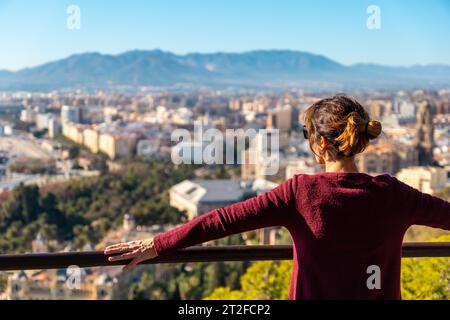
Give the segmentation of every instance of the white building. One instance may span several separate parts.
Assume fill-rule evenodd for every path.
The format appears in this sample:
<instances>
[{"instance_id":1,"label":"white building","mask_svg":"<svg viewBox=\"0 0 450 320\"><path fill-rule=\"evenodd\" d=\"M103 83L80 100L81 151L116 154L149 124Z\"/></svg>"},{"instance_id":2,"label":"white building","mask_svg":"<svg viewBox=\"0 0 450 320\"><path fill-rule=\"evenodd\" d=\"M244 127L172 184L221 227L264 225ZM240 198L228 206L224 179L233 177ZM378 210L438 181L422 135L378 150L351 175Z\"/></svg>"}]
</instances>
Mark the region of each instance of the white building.
<instances>
[{"instance_id":1,"label":"white building","mask_svg":"<svg viewBox=\"0 0 450 320\"><path fill-rule=\"evenodd\" d=\"M70 106L64 105L61 109L61 119L62 123L70 122L79 123L80 121L80 108L76 106Z\"/></svg>"},{"instance_id":2,"label":"white building","mask_svg":"<svg viewBox=\"0 0 450 320\"><path fill-rule=\"evenodd\" d=\"M33 123L35 120L35 113L33 109L29 106L27 106L23 111L22 109L20 116L20 120L23 122L29 123Z\"/></svg>"},{"instance_id":3,"label":"white building","mask_svg":"<svg viewBox=\"0 0 450 320\"><path fill-rule=\"evenodd\" d=\"M53 116L49 113L39 113L37 114L36 115L36 126L38 130L41 130L48 129L49 125L49 122L52 117Z\"/></svg>"},{"instance_id":4,"label":"white building","mask_svg":"<svg viewBox=\"0 0 450 320\"><path fill-rule=\"evenodd\" d=\"M62 133L62 129L60 121L55 117L51 117L48 122L48 134L50 138L54 138L61 134Z\"/></svg>"},{"instance_id":5,"label":"white building","mask_svg":"<svg viewBox=\"0 0 450 320\"><path fill-rule=\"evenodd\" d=\"M415 166L401 169L397 175L398 179L414 188L419 190L425 193L432 194L440 191L447 186L447 173L446 169L438 167L423 167Z\"/></svg>"},{"instance_id":6,"label":"white building","mask_svg":"<svg viewBox=\"0 0 450 320\"><path fill-rule=\"evenodd\" d=\"M4 125L3 128L3 134L7 136L11 136L13 133L13 128L12 126L7 124L8 125Z\"/></svg>"},{"instance_id":7,"label":"white building","mask_svg":"<svg viewBox=\"0 0 450 320\"><path fill-rule=\"evenodd\" d=\"M116 107L108 106L106 107L104 107L103 110L104 122L109 124L113 122L115 118L118 114L118 110Z\"/></svg>"},{"instance_id":8,"label":"white building","mask_svg":"<svg viewBox=\"0 0 450 320\"><path fill-rule=\"evenodd\" d=\"M205 180L197 179L195 180L186 180L172 187L169 192L170 200L170 205L180 210L186 212L190 220L198 216L211 210L245 200L262 194L276 187L277 184L263 179L249 180L237 180L232 179L226 180ZM279 227L262 228L256 231L260 244L268 244L272 245L276 244L280 229ZM246 239L246 235L242 235Z\"/></svg>"},{"instance_id":9,"label":"white building","mask_svg":"<svg viewBox=\"0 0 450 320\"><path fill-rule=\"evenodd\" d=\"M228 179L209 180L196 179L192 180L185 180L173 186L169 191L170 201L170 205L182 211L186 211L190 220L199 215L211 210L238 202L258 195L275 188L278 184L262 179L250 180Z\"/></svg>"}]
</instances>

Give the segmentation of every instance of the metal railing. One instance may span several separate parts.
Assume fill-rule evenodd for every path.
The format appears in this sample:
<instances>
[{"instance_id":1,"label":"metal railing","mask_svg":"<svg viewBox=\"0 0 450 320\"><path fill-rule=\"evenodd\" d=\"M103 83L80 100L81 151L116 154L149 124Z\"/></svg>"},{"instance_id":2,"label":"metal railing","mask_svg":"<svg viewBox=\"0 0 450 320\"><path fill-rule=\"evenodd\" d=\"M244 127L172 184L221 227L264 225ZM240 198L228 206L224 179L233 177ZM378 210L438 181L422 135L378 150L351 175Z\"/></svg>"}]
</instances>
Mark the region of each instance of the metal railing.
<instances>
[{"instance_id":1,"label":"metal railing","mask_svg":"<svg viewBox=\"0 0 450 320\"><path fill-rule=\"evenodd\" d=\"M285 260L290 260L293 256L292 246L286 245L275 245L269 246L259 245L255 246L243 245L237 246L197 246L181 250L168 255L143 262L143 264L202 262L237 261ZM68 268L68 266L75 265L81 267L91 267L121 265L127 264L130 261L109 262L103 252L99 251L93 251L91 252L72 252L50 253L10 254L0 255L0 271ZM424 243L404 243L402 249L402 256L406 258L417 257L450 257L450 242L428 242Z\"/></svg>"}]
</instances>

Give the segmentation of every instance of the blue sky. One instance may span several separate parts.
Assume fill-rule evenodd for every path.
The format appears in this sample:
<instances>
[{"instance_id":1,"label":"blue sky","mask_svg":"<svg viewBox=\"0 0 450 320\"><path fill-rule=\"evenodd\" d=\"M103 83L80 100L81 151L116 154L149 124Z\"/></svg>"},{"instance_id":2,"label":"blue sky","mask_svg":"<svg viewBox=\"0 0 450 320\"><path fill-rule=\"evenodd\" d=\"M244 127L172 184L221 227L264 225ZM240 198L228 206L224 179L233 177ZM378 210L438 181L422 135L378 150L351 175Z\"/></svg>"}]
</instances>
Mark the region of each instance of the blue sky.
<instances>
[{"instance_id":1,"label":"blue sky","mask_svg":"<svg viewBox=\"0 0 450 320\"><path fill-rule=\"evenodd\" d=\"M450 1L444 0L342 0L338 1L322 0L307 1L293 0L89 0L41 0L37 1L21 0L0 0L0 69L15 70L62 58L77 53L94 51L115 54L134 49L160 49L182 54L189 52L239 52L258 49L292 49L321 54L345 64L368 62L390 65L404 65L437 63L450 64ZM67 7L71 4L77 4L81 10L81 30L70 30L66 29ZM367 15L366 10L373 3L381 8L381 30L369 30L366 26Z\"/></svg>"}]
</instances>

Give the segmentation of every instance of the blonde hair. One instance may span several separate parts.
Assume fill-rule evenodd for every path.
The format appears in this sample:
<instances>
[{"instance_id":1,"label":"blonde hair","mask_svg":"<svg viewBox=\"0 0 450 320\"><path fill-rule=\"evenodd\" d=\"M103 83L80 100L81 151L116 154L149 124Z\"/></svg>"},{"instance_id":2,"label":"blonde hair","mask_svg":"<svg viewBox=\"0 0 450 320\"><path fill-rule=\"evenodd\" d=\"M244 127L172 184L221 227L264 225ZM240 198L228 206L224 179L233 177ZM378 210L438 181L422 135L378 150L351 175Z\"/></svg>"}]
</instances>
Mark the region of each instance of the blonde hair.
<instances>
[{"instance_id":1,"label":"blonde hair","mask_svg":"<svg viewBox=\"0 0 450 320\"><path fill-rule=\"evenodd\" d=\"M367 146L370 140L379 136L382 131L381 122L370 119L368 114L360 104L354 99L341 95L330 98L321 100L315 103L306 110L303 114L304 123L309 133L309 140L310 146L313 151L312 143L317 143L317 139L322 136L328 140L335 148L338 156L350 157L362 152Z\"/></svg>"}]
</instances>

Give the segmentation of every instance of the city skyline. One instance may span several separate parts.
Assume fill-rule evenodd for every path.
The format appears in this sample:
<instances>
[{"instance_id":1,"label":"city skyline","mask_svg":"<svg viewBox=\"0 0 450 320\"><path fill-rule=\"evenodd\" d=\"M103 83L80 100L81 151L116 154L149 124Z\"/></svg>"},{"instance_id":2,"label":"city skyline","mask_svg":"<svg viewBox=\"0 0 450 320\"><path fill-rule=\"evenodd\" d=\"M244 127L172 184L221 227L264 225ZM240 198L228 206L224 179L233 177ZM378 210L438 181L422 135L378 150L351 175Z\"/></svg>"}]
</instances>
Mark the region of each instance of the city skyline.
<instances>
[{"instance_id":1,"label":"city skyline","mask_svg":"<svg viewBox=\"0 0 450 320\"><path fill-rule=\"evenodd\" d=\"M74 2L64 1L57 2L49 0L37 3L2 0L0 4L0 27L3 47L7 49L0 52L0 68L13 71L61 59L74 54L88 52L99 52L105 54L116 54L137 49L145 50L160 49L180 54L195 52L205 53L216 52L245 52L255 50L285 49L309 52L326 56L342 64L369 63L396 66L408 66L418 64L450 64L450 43L441 40L448 37L450 26L450 4L439 0L426 4L419 1L400 2L376 1L345 1L336 6L322 0L313 4L287 0L280 4L273 1L262 1L257 4L224 1L185 3L179 0L146 2L136 1L125 6L117 2L109 3L98 1L94 3L82 0ZM71 30L67 28L67 7L74 4L79 6L81 13L81 30ZM365 24L369 16L366 9L371 5L377 5L381 11L381 30L369 30Z\"/></svg>"}]
</instances>

